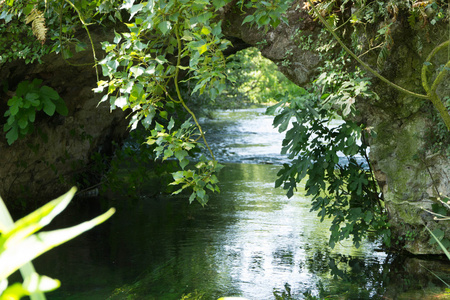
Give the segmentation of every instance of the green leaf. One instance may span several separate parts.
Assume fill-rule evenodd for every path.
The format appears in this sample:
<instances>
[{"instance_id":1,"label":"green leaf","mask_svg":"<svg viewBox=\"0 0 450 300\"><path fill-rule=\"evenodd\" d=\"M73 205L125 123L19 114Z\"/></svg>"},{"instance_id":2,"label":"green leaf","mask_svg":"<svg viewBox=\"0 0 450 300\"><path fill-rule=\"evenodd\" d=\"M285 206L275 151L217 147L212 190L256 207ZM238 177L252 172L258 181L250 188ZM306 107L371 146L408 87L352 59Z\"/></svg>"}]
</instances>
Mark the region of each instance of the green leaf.
<instances>
[{"instance_id":1,"label":"green leaf","mask_svg":"<svg viewBox=\"0 0 450 300\"><path fill-rule=\"evenodd\" d=\"M152 121L156 113L155 108L152 106L150 106L147 111L147 115L141 122L146 129L148 129L152 123Z\"/></svg>"},{"instance_id":2,"label":"green leaf","mask_svg":"<svg viewBox=\"0 0 450 300\"><path fill-rule=\"evenodd\" d=\"M59 94L52 88L45 85L40 88L40 92L41 96L54 100L56 100L60 98Z\"/></svg>"},{"instance_id":3,"label":"green leaf","mask_svg":"<svg viewBox=\"0 0 450 300\"><path fill-rule=\"evenodd\" d=\"M165 149L167 150L164 150L164 155L163 160L164 160L171 157L172 155L173 157L173 151L169 149Z\"/></svg>"},{"instance_id":4,"label":"green leaf","mask_svg":"<svg viewBox=\"0 0 450 300\"><path fill-rule=\"evenodd\" d=\"M129 74L130 74L135 78L139 77L141 75L145 72L145 69L139 66L134 66L130 68Z\"/></svg>"},{"instance_id":5,"label":"green leaf","mask_svg":"<svg viewBox=\"0 0 450 300\"><path fill-rule=\"evenodd\" d=\"M61 98L57 99L59 100L54 101L54 103L56 107L56 112L61 115L63 116L67 116L68 114L68 109L63 99Z\"/></svg>"},{"instance_id":6,"label":"green leaf","mask_svg":"<svg viewBox=\"0 0 450 300\"><path fill-rule=\"evenodd\" d=\"M116 98L115 97L114 104L114 105L121 108L122 109L126 107L128 103L127 98L124 96L120 96Z\"/></svg>"},{"instance_id":7,"label":"green leaf","mask_svg":"<svg viewBox=\"0 0 450 300\"><path fill-rule=\"evenodd\" d=\"M243 24L250 22L252 22L254 19L255 18L254 15L249 15L245 17L242 23Z\"/></svg>"},{"instance_id":8,"label":"green leaf","mask_svg":"<svg viewBox=\"0 0 450 300\"><path fill-rule=\"evenodd\" d=\"M275 113L278 108L279 107L284 104L285 104L285 101L281 101L276 104L267 108L265 114L272 115Z\"/></svg>"},{"instance_id":9,"label":"green leaf","mask_svg":"<svg viewBox=\"0 0 450 300\"><path fill-rule=\"evenodd\" d=\"M189 203L191 203L195 200L196 196L196 193L194 192L190 195L189 199Z\"/></svg>"},{"instance_id":10,"label":"green leaf","mask_svg":"<svg viewBox=\"0 0 450 300\"><path fill-rule=\"evenodd\" d=\"M15 141L18 139L19 132L18 131L18 126L16 125L17 126L12 126L8 133L6 134L7 142L10 145Z\"/></svg>"},{"instance_id":11,"label":"green leaf","mask_svg":"<svg viewBox=\"0 0 450 300\"><path fill-rule=\"evenodd\" d=\"M56 106L51 100L47 99L43 99L43 103L44 105L43 109L46 114L50 116L53 116L56 110Z\"/></svg>"},{"instance_id":12,"label":"green leaf","mask_svg":"<svg viewBox=\"0 0 450 300\"><path fill-rule=\"evenodd\" d=\"M23 129L27 127L28 123L28 118L26 117L22 117L18 120L18 124L21 129Z\"/></svg>"},{"instance_id":13,"label":"green leaf","mask_svg":"<svg viewBox=\"0 0 450 300\"><path fill-rule=\"evenodd\" d=\"M137 5L133 5L130 9L130 16L129 20L131 20L134 16L136 14L144 7L143 4L135 4Z\"/></svg>"},{"instance_id":14,"label":"green leaf","mask_svg":"<svg viewBox=\"0 0 450 300\"><path fill-rule=\"evenodd\" d=\"M62 54L64 59L68 59L72 57L73 57L73 53L71 52L69 48L63 48L62 50Z\"/></svg>"},{"instance_id":15,"label":"green leaf","mask_svg":"<svg viewBox=\"0 0 450 300\"><path fill-rule=\"evenodd\" d=\"M432 234L434 238L438 241L441 241L444 237L445 232L438 228L437 228L436 229L432 231Z\"/></svg>"},{"instance_id":16,"label":"green leaf","mask_svg":"<svg viewBox=\"0 0 450 300\"><path fill-rule=\"evenodd\" d=\"M208 48L206 44L204 44L202 45L198 47L197 46L197 50L200 54L200 55L204 53L208 50Z\"/></svg>"},{"instance_id":17,"label":"green leaf","mask_svg":"<svg viewBox=\"0 0 450 300\"><path fill-rule=\"evenodd\" d=\"M86 50L87 48L87 44L83 42L79 42L75 44L75 51L77 52L81 52Z\"/></svg>"},{"instance_id":18,"label":"green leaf","mask_svg":"<svg viewBox=\"0 0 450 300\"><path fill-rule=\"evenodd\" d=\"M30 101L28 102L36 103L36 100L39 99L39 95L37 93L31 92L26 94L25 95L25 100ZM40 102L38 101L37 101L38 103ZM37 106L36 104L35 106Z\"/></svg>"},{"instance_id":19,"label":"green leaf","mask_svg":"<svg viewBox=\"0 0 450 300\"><path fill-rule=\"evenodd\" d=\"M56 246L74 238L84 232L105 221L114 214L115 210L112 208L105 213L91 220L69 228L61 229L48 232L44 232L38 233L28 236L29 233L34 231L38 227L33 222L25 224L22 223L14 226L13 230L15 234L13 243L8 241L7 246L0 257L0 278L5 278L14 272L23 265ZM42 220L50 220L51 216ZM54 212L50 215L54 216ZM28 228L29 225L32 229Z\"/></svg>"},{"instance_id":20,"label":"green leaf","mask_svg":"<svg viewBox=\"0 0 450 300\"><path fill-rule=\"evenodd\" d=\"M9 110L11 116L13 116L17 115L17 114L19 111L19 106L15 105L13 106L11 106Z\"/></svg>"},{"instance_id":21,"label":"green leaf","mask_svg":"<svg viewBox=\"0 0 450 300\"><path fill-rule=\"evenodd\" d=\"M160 111L159 115L163 118L166 119L167 119L168 115L167 111Z\"/></svg>"},{"instance_id":22,"label":"green leaf","mask_svg":"<svg viewBox=\"0 0 450 300\"><path fill-rule=\"evenodd\" d=\"M177 159L181 162L188 154L189 153L185 150L178 150L177 152L176 150L174 154Z\"/></svg>"},{"instance_id":23,"label":"green leaf","mask_svg":"<svg viewBox=\"0 0 450 300\"><path fill-rule=\"evenodd\" d=\"M28 114L28 118L30 122L34 122L35 120L36 111L34 110L30 110Z\"/></svg>"},{"instance_id":24,"label":"green leaf","mask_svg":"<svg viewBox=\"0 0 450 300\"><path fill-rule=\"evenodd\" d=\"M157 25L159 29L163 34L164 35L171 29L171 25L169 21L163 21Z\"/></svg>"},{"instance_id":25,"label":"green leaf","mask_svg":"<svg viewBox=\"0 0 450 300\"><path fill-rule=\"evenodd\" d=\"M167 128L169 131L174 127L174 123L175 123L173 118L171 117L168 125Z\"/></svg>"},{"instance_id":26,"label":"green leaf","mask_svg":"<svg viewBox=\"0 0 450 300\"><path fill-rule=\"evenodd\" d=\"M205 26L204 26L201 31L201 33L205 35L209 35L211 32L210 28L209 28Z\"/></svg>"},{"instance_id":27,"label":"green leaf","mask_svg":"<svg viewBox=\"0 0 450 300\"><path fill-rule=\"evenodd\" d=\"M184 170L185 167L189 164L189 160L185 158L183 158L179 163L180 167Z\"/></svg>"},{"instance_id":28,"label":"green leaf","mask_svg":"<svg viewBox=\"0 0 450 300\"><path fill-rule=\"evenodd\" d=\"M128 100L132 103L136 101L140 101L143 100L145 93L145 91L143 85L139 83L132 85L131 93ZM126 104L127 100L124 96L125 102L124 104Z\"/></svg>"},{"instance_id":29,"label":"green leaf","mask_svg":"<svg viewBox=\"0 0 450 300\"><path fill-rule=\"evenodd\" d=\"M201 199L203 200L205 198L206 192L204 189L200 189L196 191L197 196Z\"/></svg>"}]
</instances>

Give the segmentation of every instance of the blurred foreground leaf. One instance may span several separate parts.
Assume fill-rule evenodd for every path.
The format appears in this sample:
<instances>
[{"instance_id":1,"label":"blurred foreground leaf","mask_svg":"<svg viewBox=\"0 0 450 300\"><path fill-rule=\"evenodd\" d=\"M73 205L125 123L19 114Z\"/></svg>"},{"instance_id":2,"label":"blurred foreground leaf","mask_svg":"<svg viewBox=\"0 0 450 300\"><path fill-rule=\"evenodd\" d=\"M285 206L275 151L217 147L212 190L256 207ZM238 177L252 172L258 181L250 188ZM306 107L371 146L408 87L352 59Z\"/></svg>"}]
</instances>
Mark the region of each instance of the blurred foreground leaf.
<instances>
[{"instance_id":1,"label":"blurred foreground leaf","mask_svg":"<svg viewBox=\"0 0 450 300\"><path fill-rule=\"evenodd\" d=\"M31 263L33 259L53 248L73 238L105 221L114 214L115 210L113 207L103 214L91 220L69 228L37 233L40 229L47 225L60 213L66 208L75 194L77 188L72 188L69 192L46 204L40 208L14 223L2 199L0 199L0 300L6 299L10 300L19 299L24 296L29 296L33 300L38 300L45 299L43 292L54 290L60 286L59 281L36 273ZM16 283L8 287L7 277L19 269L20 269L24 279L24 283Z\"/></svg>"}]
</instances>

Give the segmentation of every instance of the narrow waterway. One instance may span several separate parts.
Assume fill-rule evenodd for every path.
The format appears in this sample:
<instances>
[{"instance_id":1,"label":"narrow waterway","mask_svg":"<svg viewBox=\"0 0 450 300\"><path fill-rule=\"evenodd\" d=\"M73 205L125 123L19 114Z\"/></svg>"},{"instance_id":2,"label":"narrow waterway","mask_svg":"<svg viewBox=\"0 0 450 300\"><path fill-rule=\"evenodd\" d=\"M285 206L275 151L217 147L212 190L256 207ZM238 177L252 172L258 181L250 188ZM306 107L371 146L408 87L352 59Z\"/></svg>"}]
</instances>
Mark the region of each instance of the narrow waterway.
<instances>
[{"instance_id":1,"label":"narrow waterway","mask_svg":"<svg viewBox=\"0 0 450 300\"><path fill-rule=\"evenodd\" d=\"M207 206L202 208L197 202L189 205L186 196L143 197L137 202L131 203L126 199L116 200L117 213L111 220L86 234L45 254L35 262L38 272L62 280L62 288L48 295L49 299L178 299L190 293L205 295L202 299L211 300L224 296L241 296L251 300L272 299L306 299L309 293L322 299L328 296L333 299L434 299L443 295L444 284L432 274L420 267L419 262L449 282L448 264L390 255L381 251L377 241L365 241L358 250L349 242L344 242L331 249L327 246L329 222L322 222L310 211L310 200L299 192L288 200L283 189L274 189L274 182L280 164L288 161L280 153L282 135L272 128L272 117L264 115L264 109L247 109L232 111L218 111L213 113L214 118L201 120L217 158L226 165L219 175L221 193L212 196ZM59 224L80 222L99 212L94 209L66 212Z\"/></svg>"}]
</instances>

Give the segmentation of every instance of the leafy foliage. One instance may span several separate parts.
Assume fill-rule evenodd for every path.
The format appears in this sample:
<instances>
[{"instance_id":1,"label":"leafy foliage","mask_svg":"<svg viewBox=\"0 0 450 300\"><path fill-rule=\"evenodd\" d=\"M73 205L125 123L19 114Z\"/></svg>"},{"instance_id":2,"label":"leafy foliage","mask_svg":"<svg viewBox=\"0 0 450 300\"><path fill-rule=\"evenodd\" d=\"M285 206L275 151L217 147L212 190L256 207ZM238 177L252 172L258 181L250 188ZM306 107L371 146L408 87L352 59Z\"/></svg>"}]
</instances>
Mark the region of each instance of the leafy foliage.
<instances>
[{"instance_id":1,"label":"leafy foliage","mask_svg":"<svg viewBox=\"0 0 450 300\"><path fill-rule=\"evenodd\" d=\"M353 72L349 71L344 67L349 67L350 60L345 54L345 52L341 52L339 56L334 59L325 61L324 66L319 68L321 72L320 74L314 82L315 90L320 93L323 107L326 108L330 108L334 106L341 110L341 114L345 117L354 112L354 104L357 98L370 98L379 99L378 95L371 91L370 88L371 83L368 78L364 77L365 72L356 67Z\"/></svg>"},{"instance_id":2,"label":"leafy foliage","mask_svg":"<svg viewBox=\"0 0 450 300\"><path fill-rule=\"evenodd\" d=\"M119 0L109 0L105 1L99 0L92 1L84 0L49 0L45 1L33 0L19 0L13 1L9 0L0 2L0 64L23 58L27 64L36 61L40 63L43 56L50 53L62 53L64 58L71 58L74 47L76 52L87 50L87 45L76 38L75 34L80 26L80 19L88 24L114 22L121 19L120 12L114 8L123 1Z\"/></svg>"},{"instance_id":3,"label":"leafy foliage","mask_svg":"<svg viewBox=\"0 0 450 300\"><path fill-rule=\"evenodd\" d=\"M177 192L189 187L194 191L190 199L206 203L205 188L216 191L216 181L211 173L220 169L211 151L212 162L202 158L194 170L186 169L188 152L201 144L196 141L202 137L205 147L209 148L201 128L181 93L179 85L181 79L188 85L192 84L191 94L207 92L213 99L227 89L226 61L223 52L231 44L224 37L216 14L231 0L176 0L137 2L130 0L122 1L50 1L44 10L42 1L21 1L5 1L9 9L2 11L0 18L7 24L14 18L21 19L12 26L1 27L7 32L12 28L16 33L35 8L45 12L45 24L54 39L50 51L61 52L66 59L71 56L71 45L80 50L86 49L86 45L76 40L73 34L80 23L87 29L87 23L121 22L123 16L128 32L115 32L114 40L102 44L107 56L99 62L106 80L98 82L97 92L106 92L101 101L109 101L112 109L131 110L130 123L133 130L140 124L152 131L148 143L156 147L156 158L177 160L182 171L174 173L174 183L183 186ZM348 122L333 129L326 129L324 118L330 118L326 109L340 107L344 116L350 115L356 97L376 97L369 89L370 83L358 69L348 72L335 71L348 66L348 57L333 50L336 44L328 40L317 47L326 63L314 85L314 97L320 97L321 103L305 101L312 97L302 92L285 107L274 121L281 131L287 131L284 149L295 160L281 172L277 185L284 183L290 195L304 176L309 176L306 188L314 196L313 209L319 211L322 217L334 217L331 240L332 244L352 234L357 244L369 228L380 228L388 233L373 178L356 159L357 154L364 157L367 145L356 142L366 134L367 128ZM353 43L354 48L361 52L366 48L359 46L358 29L383 21L383 25L375 38L368 41L369 50L381 49L377 56L378 68L382 68L395 42L392 38L390 28L397 20L400 10L407 9L411 14L409 21L412 27L418 22L426 23L431 17L422 13L428 9L438 11L432 18L434 24L445 19L442 3L413 4L403 1L376 2L370 1L340 1L315 1L319 12L315 15L327 17L328 24L345 28ZM275 27L287 20L283 14L293 1L276 0L272 1L241 0L234 3L246 16L242 22L266 31L270 26ZM190 115L197 128L193 130L182 122L173 122L180 116L167 112L175 106L183 106ZM314 44L299 33L301 46L311 50ZM348 164L343 165L335 159L340 150L347 156ZM25 55L8 54L3 61L16 57L32 59ZM8 42L20 47L18 54L26 50L19 41ZM278 98L277 92L267 90L267 98ZM298 120L288 129L292 116ZM165 121L156 123L157 116ZM15 127L25 126L25 120ZM9 133L14 141L14 133ZM287 59L283 64L290 65ZM262 87L259 92L266 92Z\"/></svg>"},{"instance_id":4,"label":"leafy foliage","mask_svg":"<svg viewBox=\"0 0 450 300\"><path fill-rule=\"evenodd\" d=\"M32 300L41 299L45 299L44 292L52 291L60 286L60 281L37 274L30 262L35 258L53 248L75 237L101 223L105 221L115 213L113 207L105 213L91 220L69 228L45 232L41 232L37 233L40 229L47 225L60 213L68 206L76 191L73 187L68 193L48 203L42 207L23 218L13 223L12 218L0 197L0 300L19 299L25 296L30 296ZM24 279L23 284L17 282L9 287L7 278L20 268Z\"/></svg>"},{"instance_id":5,"label":"leafy foliage","mask_svg":"<svg viewBox=\"0 0 450 300\"><path fill-rule=\"evenodd\" d=\"M113 43L105 42L102 45L107 55L100 63L103 73L109 80L99 82L96 92L108 91L101 101L109 101L111 108L132 109L130 125L134 130L140 122L146 129L155 128L151 131L152 137L148 140L148 144L156 144L156 156L163 155L163 160L174 157L179 161L180 167L184 170L188 163L187 152L199 144L190 142L190 136L197 130L199 137L203 138L205 146L208 148L205 138L195 116L187 106L181 94L178 81L180 72L186 72L195 85L191 93L208 91L212 95L221 93L225 86L225 60L223 52L230 44L223 36L220 22L215 22L213 12L204 8L209 6L209 1L197 0L187 0L183 1L152 1L136 4L132 1L127 1L120 7L129 13L131 23L126 23L130 32L116 33ZM214 190L218 188L207 184L216 184L215 180L205 180L211 176L210 171L216 171L220 169L211 151L213 162L205 164L210 167L200 179L196 177L195 172L184 171L174 174L175 184L183 184L182 188L193 187L193 199L197 198L203 204L207 203L203 187ZM180 104L191 114L191 116L198 129L189 129L189 122L184 122L178 130L174 127L176 123L172 118L166 127L154 121L155 116L168 120L167 108ZM211 8L215 10L225 5L227 1L213 1ZM176 89L168 89L172 85Z\"/></svg>"},{"instance_id":6,"label":"leafy foliage","mask_svg":"<svg viewBox=\"0 0 450 300\"><path fill-rule=\"evenodd\" d=\"M48 86L41 86L43 80L35 79L31 82L27 81L20 82L14 95L8 102L9 109L5 112L4 116L9 118L4 126L4 131L7 132L6 136L8 144L11 144L19 138L33 132L34 128L33 124L36 118L36 112L43 110L48 116L53 116L55 112L65 116L69 113L64 101L54 89Z\"/></svg>"},{"instance_id":7,"label":"leafy foliage","mask_svg":"<svg viewBox=\"0 0 450 300\"><path fill-rule=\"evenodd\" d=\"M247 10L254 10L254 13L246 16L243 21L243 24L247 23L256 24L258 28L264 28L266 32L270 28L276 28L281 22L288 23L287 19L284 15L287 9L293 2L292 0L278 0L266 1L252 0L248 1L244 0L240 0L236 5L240 5L241 11L244 12L244 8Z\"/></svg>"},{"instance_id":8,"label":"leafy foliage","mask_svg":"<svg viewBox=\"0 0 450 300\"><path fill-rule=\"evenodd\" d=\"M367 160L367 147L365 135L369 134L370 130L347 120L338 126L329 126L330 112L324 109L316 111L311 106L311 98L316 98L305 90L302 95L291 100L287 100L268 109L269 114L273 112L279 107L284 104L274 119L274 124L280 132L286 131L286 135L283 141L282 153L289 155L293 163L284 165L277 175L276 187L283 186L290 198L296 190L302 179L307 178L305 186L306 195L313 195L311 211L317 211L322 220L327 217L332 219L330 243L331 248L338 242L351 236L356 247L359 247L361 241L370 231L375 229L384 235L384 242L389 243L390 234L376 182L366 164Z\"/></svg>"},{"instance_id":9,"label":"leafy foliage","mask_svg":"<svg viewBox=\"0 0 450 300\"><path fill-rule=\"evenodd\" d=\"M211 99L209 94L199 95L198 92L190 96L191 100L195 102L196 106L228 109L242 107L251 104L260 104L273 103L279 101L288 95L299 93L301 88L290 81L278 70L276 65L271 61L263 57L257 48L252 47L242 50L227 58L227 63L225 87L222 92ZM185 86L185 89L190 95L189 86Z\"/></svg>"},{"instance_id":10,"label":"leafy foliage","mask_svg":"<svg viewBox=\"0 0 450 300\"><path fill-rule=\"evenodd\" d=\"M171 118L166 130L162 125L156 123L155 129L151 131L151 135L148 139L146 143L150 145L156 144L155 153L156 157L162 157L163 161L174 156L177 159L182 170L173 173L174 182L170 183L173 185L179 185L183 186L172 194L177 194L187 188L192 188L193 192L189 199L190 204L196 199L203 205L207 204L209 196L206 194L205 187L213 192L220 192L218 185L217 187L218 180L214 173L220 170L223 167L214 160L209 161L202 155L199 162L195 165L195 169L185 169L189 162L187 158L189 152L197 146L197 141L190 137L195 135L196 128L188 120L181 125L180 129L171 132L174 126L175 122L173 118ZM199 146L202 147L201 143Z\"/></svg>"}]
</instances>

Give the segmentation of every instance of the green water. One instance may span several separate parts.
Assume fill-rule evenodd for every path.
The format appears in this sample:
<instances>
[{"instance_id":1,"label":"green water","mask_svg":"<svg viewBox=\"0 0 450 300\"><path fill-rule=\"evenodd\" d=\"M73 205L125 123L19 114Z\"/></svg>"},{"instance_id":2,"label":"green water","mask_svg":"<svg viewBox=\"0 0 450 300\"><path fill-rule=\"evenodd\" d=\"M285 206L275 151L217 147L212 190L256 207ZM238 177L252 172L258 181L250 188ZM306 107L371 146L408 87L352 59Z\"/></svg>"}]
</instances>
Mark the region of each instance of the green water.
<instances>
[{"instance_id":1,"label":"green water","mask_svg":"<svg viewBox=\"0 0 450 300\"><path fill-rule=\"evenodd\" d=\"M61 216L56 226L66 226L90 218L114 204L118 211L111 220L80 237L45 254L36 261L37 272L62 280L62 288L48 295L48 299L178 299L184 295L197 292L204 295L203 300L216 299L223 296L239 296L251 299L306 299L308 293L320 298L341 299L437 299L443 299L444 284L423 267L432 270L443 279L450 283L449 265L444 262L390 255L381 251L377 241L365 241L359 249L354 248L350 242L342 243L331 249L327 246L329 222L321 223L314 213L310 213L310 200L299 192L288 200L283 190L273 188L279 165L262 163L281 161L285 158L278 155L274 140L280 139L266 123L271 120L254 110L225 113L230 119L205 122L205 128L209 129L216 151L220 149L219 161L229 161L219 175L221 194L212 196L206 208L196 203L189 205L187 197L162 195L155 197L143 197L136 202L120 197L105 198L103 207L93 200L81 200ZM260 135L266 131L266 137Z\"/></svg>"}]
</instances>

